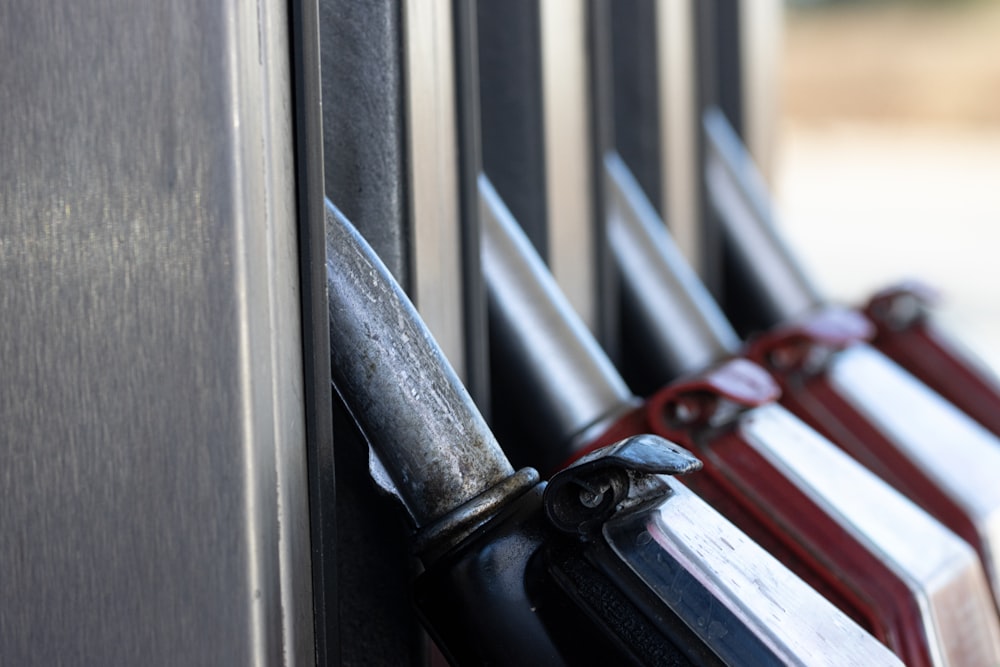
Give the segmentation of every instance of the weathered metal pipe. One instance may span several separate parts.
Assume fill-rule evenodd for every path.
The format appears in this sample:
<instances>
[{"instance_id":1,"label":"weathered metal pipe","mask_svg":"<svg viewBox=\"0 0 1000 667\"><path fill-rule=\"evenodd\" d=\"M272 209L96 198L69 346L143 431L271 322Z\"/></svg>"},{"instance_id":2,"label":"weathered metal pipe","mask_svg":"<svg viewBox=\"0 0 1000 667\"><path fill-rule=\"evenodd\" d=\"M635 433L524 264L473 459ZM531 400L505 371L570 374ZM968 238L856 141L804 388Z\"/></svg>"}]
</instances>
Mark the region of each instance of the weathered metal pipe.
<instances>
[{"instance_id":1,"label":"weathered metal pipe","mask_svg":"<svg viewBox=\"0 0 1000 667\"><path fill-rule=\"evenodd\" d=\"M327 273L329 294L332 372L336 388L348 399L348 408L375 449L418 528L425 526L510 477L514 471L472 400L406 297L373 251L335 206L327 201Z\"/></svg>"}]
</instances>

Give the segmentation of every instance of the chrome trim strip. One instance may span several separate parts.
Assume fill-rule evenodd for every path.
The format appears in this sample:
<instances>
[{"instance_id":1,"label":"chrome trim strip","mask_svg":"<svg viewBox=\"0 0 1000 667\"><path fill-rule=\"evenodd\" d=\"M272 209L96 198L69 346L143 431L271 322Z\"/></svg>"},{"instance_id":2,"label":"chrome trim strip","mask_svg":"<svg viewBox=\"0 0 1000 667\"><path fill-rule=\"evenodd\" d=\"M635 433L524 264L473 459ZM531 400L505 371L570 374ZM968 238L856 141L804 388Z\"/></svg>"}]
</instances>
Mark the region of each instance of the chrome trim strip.
<instances>
[{"instance_id":1,"label":"chrome trim strip","mask_svg":"<svg viewBox=\"0 0 1000 667\"><path fill-rule=\"evenodd\" d=\"M1000 628L988 592L988 586L975 553L967 544L907 499L780 406L770 405L748 412L740 421L739 430L748 443L806 495L873 552L881 555L885 563L905 581L918 599L926 616L925 625L933 634L927 639L936 664L995 664L1000 661ZM958 656L964 656L967 661L955 663Z\"/></svg>"}]
</instances>

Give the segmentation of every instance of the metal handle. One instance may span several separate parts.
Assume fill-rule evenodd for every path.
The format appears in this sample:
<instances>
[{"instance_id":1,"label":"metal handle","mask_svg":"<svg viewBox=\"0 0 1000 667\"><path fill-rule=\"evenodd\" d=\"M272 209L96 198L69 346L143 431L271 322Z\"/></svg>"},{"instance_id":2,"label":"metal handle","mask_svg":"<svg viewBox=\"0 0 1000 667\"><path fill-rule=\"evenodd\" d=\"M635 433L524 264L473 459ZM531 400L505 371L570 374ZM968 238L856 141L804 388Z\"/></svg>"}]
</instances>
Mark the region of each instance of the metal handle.
<instances>
[{"instance_id":1,"label":"metal handle","mask_svg":"<svg viewBox=\"0 0 1000 667\"><path fill-rule=\"evenodd\" d=\"M710 201L719 217L721 227L737 256L741 278L751 287L768 327L800 316L822 305L821 296L776 230L766 188L747 151L721 111L716 108L711 108L702 116L707 148L705 175Z\"/></svg>"},{"instance_id":2,"label":"metal handle","mask_svg":"<svg viewBox=\"0 0 1000 667\"><path fill-rule=\"evenodd\" d=\"M408 299L370 247L335 206L327 200L326 209L331 360L334 383L381 460L418 527L426 526L510 477L514 471L485 422Z\"/></svg>"},{"instance_id":3,"label":"metal handle","mask_svg":"<svg viewBox=\"0 0 1000 667\"><path fill-rule=\"evenodd\" d=\"M549 463L556 464L566 455L573 439L593 424L630 406L632 394L590 332L572 309L533 247L485 176L480 176L480 193L483 207L482 256L488 291L491 333L499 363L495 364L493 371L509 389L521 415L537 427L539 435L552 444L548 451L538 453L539 459L555 456Z\"/></svg>"},{"instance_id":4,"label":"metal handle","mask_svg":"<svg viewBox=\"0 0 1000 667\"><path fill-rule=\"evenodd\" d=\"M652 367L658 381L664 382L699 370L736 352L741 344L739 337L701 281L688 264L630 170L616 153L605 156L605 170L612 206L608 222L608 237L621 279L624 296L623 312L627 325L643 342L643 363Z\"/></svg>"}]
</instances>

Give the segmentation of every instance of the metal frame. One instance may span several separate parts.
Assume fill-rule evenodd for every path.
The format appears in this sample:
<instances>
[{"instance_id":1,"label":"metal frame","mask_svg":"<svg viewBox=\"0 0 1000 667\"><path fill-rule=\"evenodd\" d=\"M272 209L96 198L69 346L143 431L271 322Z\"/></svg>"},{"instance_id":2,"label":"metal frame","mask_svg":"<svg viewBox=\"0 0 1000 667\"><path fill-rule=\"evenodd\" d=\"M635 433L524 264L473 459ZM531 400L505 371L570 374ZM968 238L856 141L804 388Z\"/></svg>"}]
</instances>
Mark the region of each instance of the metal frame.
<instances>
[{"instance_id":1,"label":"metal frame","mask_svg":"<svg viewBox=\"0 0 1000 667\"><path fill-rule=\"evenodd\" d=\"M5 93L0 198L4 223L0 238L6 282L0 352L5 377L0 402L5 438L0 554L5 573L0 600L0 651L6 664L226 664L300 663L314 661L297 215L289 6L285 3L226 4L183 1L171 4L7 3L0 12L0 77Z\"/></svg>"},{"instance_id":2,"label":"metal frame","mask_svg":"<svg viewBox=\"0 0 1000 667\"><path fill-rule=\"evenodd\" d=\"M553 271L557 281L590 329L606 337L612 330L601 295L606 293L600 248L596 161L592 152L594 127L589 110L595 84L587 52L593 45L590 16L592 3L585 0L522 0L507 3L479 2L479 38L484 170L504 202Z\"/></svg>"}]
</instances>

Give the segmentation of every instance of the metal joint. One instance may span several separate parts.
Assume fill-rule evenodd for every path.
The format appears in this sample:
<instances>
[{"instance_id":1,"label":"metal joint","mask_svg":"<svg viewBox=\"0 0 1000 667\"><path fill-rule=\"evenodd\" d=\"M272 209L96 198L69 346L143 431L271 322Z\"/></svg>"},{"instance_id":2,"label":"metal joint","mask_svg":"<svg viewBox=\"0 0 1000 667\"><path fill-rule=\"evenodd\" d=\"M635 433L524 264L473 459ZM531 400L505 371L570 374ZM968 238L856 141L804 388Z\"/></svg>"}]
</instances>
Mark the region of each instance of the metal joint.
<instances>
[{"instance_id":1,"label":"metal joint","mask_svg":"<svg viewBox=\"0 0 1000 667\"><path fill-rule=\"evenodd\" d=\"M746 410L776 401L780 395L780 387L767 371L751 361L737 358L727 361L699 374L667 386L647 400L648 422L668 432L678 429L707 428L718 428L734 422Z\"/></svg>"},{"instance_id":2,"label":"metal joint","mask_svg":"<svg viewBox=\"0 0 1000 667\"><path fill-rule=\"evenodd\" d=\"M828 308L807 317L776 328L751 341L749 345L748 356L769 369L779 373L807 377L820 374L827 368L835 353L857 343L868 341L874 336L875 328L869 320L855 311L838 308Z\"/></svg>"},{"instance_id":3,"label":"metal joint","mask_svg":"<svg viewBox=\"0 0 1000 667\"><path fill-rule=\"evenodd\" d=\"M555 475L548 484L543 499L546 515L553 526L564 532L576 535L585 540L590 539L608 519L623 512L637 510L662 499L671 493L670 487L656 476L661 475L678 475L696 471L702 467L701 461L684 448L657 436L645 434L631 437L588 454L569 467Z\"/></svg>"},{"instance_id":4,"label":"metal joint","mask_svg":"<svg viewBox=\"0 0 1000 667\"><path fill-rule=\"evenodd\" d=\"M938 293L933 288L915 281L910 281L881 291L872 297L864 309L865 314L873 320L880 328L885 327L892 331L903 331L911 328L924 321L928 315L929 308L938 301Z\"/></svg>"}]
</instances>

